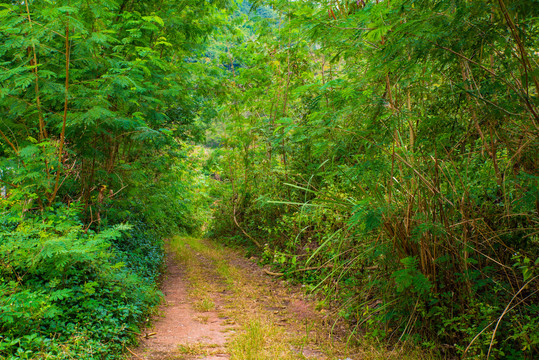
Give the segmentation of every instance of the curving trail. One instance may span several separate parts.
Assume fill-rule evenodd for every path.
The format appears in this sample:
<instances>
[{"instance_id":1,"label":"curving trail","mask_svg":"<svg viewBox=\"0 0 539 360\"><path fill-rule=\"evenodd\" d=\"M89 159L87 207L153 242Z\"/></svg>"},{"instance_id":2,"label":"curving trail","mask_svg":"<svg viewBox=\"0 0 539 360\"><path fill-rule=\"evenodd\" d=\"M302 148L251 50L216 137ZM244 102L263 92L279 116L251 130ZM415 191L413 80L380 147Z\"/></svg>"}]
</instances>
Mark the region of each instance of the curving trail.
<instances>
[{"instance_id":1,"label":"curving trail","mask_svg":"<svg viewBox=\"0 0 539 360\"><path fill-rule=\"evenodd\" d=\"M166 300L160 309L160 316L155 317L153 328L147 329L138 348L130 349L131 359L150 359L155 360L190 359L221 360L226 359L262 360L323 359L359 359L364 357L347 349L346 345L331 335L330 329L337 331L334 323L329 321L329 316L324 312L315 310L315 303L307 299L300 289L280 280L268 276L254 263L244 258L238 253L213 242L198 239L178 237L169 242L166 277L162 287Z\"/></svg>"}]
</instances>

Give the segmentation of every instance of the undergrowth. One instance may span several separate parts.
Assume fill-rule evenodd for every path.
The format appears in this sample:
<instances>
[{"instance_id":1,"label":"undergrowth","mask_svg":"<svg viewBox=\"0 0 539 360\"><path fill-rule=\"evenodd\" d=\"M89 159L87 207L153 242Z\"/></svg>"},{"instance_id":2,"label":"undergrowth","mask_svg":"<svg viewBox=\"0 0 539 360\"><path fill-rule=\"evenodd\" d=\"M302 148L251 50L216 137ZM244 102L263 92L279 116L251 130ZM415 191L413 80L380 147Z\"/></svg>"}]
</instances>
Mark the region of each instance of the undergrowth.
<instances>
[{"instance_id":1,"label":"undergrowth","mask_svg":"<svg viewBox=\"0 0 539 360\"><path fill-rule=\"evenodd\" d=\"M222 72L229 96L221 102L219 150L213 154L220 171L220 201L216 202L211 236L224 242L243 245L273 267L273 274L292 279L327 298L322 306L335 307L350 326L350 339L379 341L389 347L418 346L449 358L530 360L539 357L539 236L539 184L537 95L539 82L533 70L537 61L537 17L535 1L376 1L296 2L276 0L271 10L260 4L237 15L244 27L233 37L223 34L218 40L227 44L227 52L210 60L217 67L225 68L231 52L239 69Z\"/></svg>"},{"instance_id":2,"label":"undergrowth","mask_svg":"<svg viewBox=\"0 0 539 360\"><path fill-rule=\"evenodd\" d=\"M116 225L98 232L85 228L80 220L81 209L75 204L68 206L60 205L36 216L31 214L18 217L4 211L0 215L0 280L0 356L7 359L32 359L37 358L60 359L74 358L87 359L98 359L111 358L122 351L125 344L132 342L138 331L137 325L148 315L151 308L160 302L160 294L154 284L154 278L119 260L123 258L132 263L136 260L119 251L113 244L130 237L143 236L128 225Z\"/></svg>"}]
</instances>

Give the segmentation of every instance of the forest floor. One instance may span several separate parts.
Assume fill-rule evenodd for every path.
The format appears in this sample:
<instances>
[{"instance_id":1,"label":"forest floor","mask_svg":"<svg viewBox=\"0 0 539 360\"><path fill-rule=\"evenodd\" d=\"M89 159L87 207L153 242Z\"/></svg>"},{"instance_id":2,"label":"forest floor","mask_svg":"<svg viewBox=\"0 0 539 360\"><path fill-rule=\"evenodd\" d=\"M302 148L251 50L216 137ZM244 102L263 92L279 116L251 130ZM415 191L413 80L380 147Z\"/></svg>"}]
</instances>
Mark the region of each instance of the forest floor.
<instances>
[{"instance_id":1,"label":"forest floor","mask_svg":"<svg viewBox=\"0 0 539 360\"><path fill-rule=\"evenodd\" d=\"M329 312L317 309L316 300L307 298L301 288L267 275L256 263L243 257L240 253L210 241L184 237L176 237L167 245L167 272L161 288L166 298L159 315L154 319L152 328L147 329L141 337L139 348L129 349L130 359L165 360L195 359L218 360L229 359L254 360L325 359L329 360L382 359L403 359L396 352L369 350L349 347L341 336L344 332L340 324L332 320Z\"/></svg>"}]
</instances>

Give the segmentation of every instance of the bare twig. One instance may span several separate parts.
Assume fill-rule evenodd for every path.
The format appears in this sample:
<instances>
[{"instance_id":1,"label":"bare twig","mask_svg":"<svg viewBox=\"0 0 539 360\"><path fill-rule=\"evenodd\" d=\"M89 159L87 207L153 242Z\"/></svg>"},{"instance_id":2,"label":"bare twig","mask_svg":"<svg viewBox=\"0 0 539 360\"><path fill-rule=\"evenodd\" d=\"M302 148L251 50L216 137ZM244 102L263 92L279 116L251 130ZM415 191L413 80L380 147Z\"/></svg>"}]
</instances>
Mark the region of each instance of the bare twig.
<instances>
[{"instance_id":1,"label":"bare twig","mask_svg":"<svg viewBox=\"0 0 539 360\"><path fill-rule=\"evenodd\" d=\"M63 117L62 128L60 136L60 141L58 155L58 160L59 166L57 170L54 189L49 199L49 206L52 205L60 186L59 180L61 171L60 170L61 165L63 165L63 150L65 142L65 132L67 120L68 103L69 95L69 73L70 57L69 34L69 13L67 13L68 18L67 18L65 43L66 53L66 58L65 73L66 77L65 82L65 89L64 112Z\"/></svg>"},{"instance_id":2,"label":"bare twig","mask_svg":"<svg viewBox=\"0 0 539 360\"><path fill-rule=\"evenodd\" d=\"M526 288L526 286L536 279L539 278L539 275L536 275L536 276L527 281L518 291L519 292L515 293L498 319L495 327L493 332L487 355L487 360L489 359L492 348L497 330L502 319L510 309L510 307L515 298Z\"/></svg>"},{"instance_id":3,"label":"bare twig","mask_svg":"<svg viewBox=\"0 0 539 360\"><path fill-rule=\"evenodd\" d=\"M35 44L32 45L33 57L33 64L32 71L35 76L35 81L36 103L38 112L39 126L39 132L40 140L42 140L48 136L45 126L41 104L39 84L38 65L37 58L37 54ZM33 28L32 21L29 8L29 1L25 1L26 8L27 14L27 18L31 29Z\"/></svg>"},{"instance_id":4,"label":"bare twig","mask_svg":"<svg viewBox=\"0 0 539 360\"><path fill-rule=\"evenodd\" d=\"M299 269L294 270L287 273L288 274L293 274L293 273L309 271L322 269L327 268L333 268L333 264L326 264L328 265L324 265L315 267L310 267ZM267 274L273 276L284 276L285 274L286 273L276 272L272 272L266 269L262 270Z\"/></svg>"},{"instance_id":5,"label":"bare twig","mask_svg":"<svg viewBox=\"0 0 539 360\"><path fill-rule=\"evenodd\" d=\"M138 359L144 359L142 358L135 353L126 346L125 345L125 349L134 356Z\"/></svg>"}]
</instances>

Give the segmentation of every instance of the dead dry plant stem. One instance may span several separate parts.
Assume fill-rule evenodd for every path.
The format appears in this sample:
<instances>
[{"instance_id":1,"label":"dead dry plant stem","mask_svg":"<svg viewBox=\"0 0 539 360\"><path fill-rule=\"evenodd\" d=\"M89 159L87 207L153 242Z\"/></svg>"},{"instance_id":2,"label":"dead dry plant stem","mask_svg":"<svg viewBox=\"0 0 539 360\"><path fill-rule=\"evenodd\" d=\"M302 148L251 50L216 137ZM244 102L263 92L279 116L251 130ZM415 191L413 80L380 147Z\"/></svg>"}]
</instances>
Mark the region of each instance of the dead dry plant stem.
<instances>
[{"instance_id":1,"label":"dead dry plant stem","mask_svg":"<svg viewBox=\"0 0 539 360\"><path fill-rule=\"evenodd\" d=\"M63 118L58 154L58 167L56 170L56 176L54 189L49 199L49 207L53 202L59 189L60 183L60 169L63 165L63 155L65 140L65 133L67 118L68 107L69 85L69 69L70 61L69 30L69 13L67 13L66 33L65 42L66 55L65 74L65 90L64 111Z\"/></svg>"},{"instance_id":2,"label":"dead dry plant stem","mask_svg":"<svg viewBox=\"0 0 539 360\"><path fill-rule=\"evenodd\" d=\"M537 120L539 120L539 115L536 110L535 106L530 102L529 96L525 96L519 92L515 86L499 75L493 70L488 68L481 64L460 53L449 48L439 44L435 42L413 34L406 32L407 35L419 38L428 42L441 49L448 51L457 56L465 60L470 63L474 64L498 79L499 79L513 91L514 91L517 96L523 100L527 108L532 116L532 121L535 127L538 128Z\"/></svg>"},{"instance_id":3,"label":"dead dry plant stem","mask_svg":"<svg viewBox=\"0 0 539 360\"><path fill-rule=\"evenodd\" d=\"M38 65L37 58L37 54L35 44L32 44L33 60L33 66L32 71L35 75L35 83L36 103L38 112L39 130L39 140L43 140L43 139L48 137L44 122L41 104L39 84ZM29 6L29 1L25 1L27 16L31 31L33 28L33 24L30 13Z\"/></svg>"},{"instance_id":4,"label":"dead dry plant stem","mask_svg":"<svg viewBox=\"0 0 539 360\"><path fill-rule=\"evenodd\" d=\"M502 319L510 309L510 307L515 298L531 283L536 279L539 278L539 275L536 275L536 276L527 281L518 291L519 292L515 293L498 319L492 335L491 342L490 340L489 349L487 355L487 360L489 359L492 348L497 330Z\"/></svg>"},{"instance_id":5,"label":"dead dry plant stem","mask_svg":"<svg viewBox=\"0 0 539 360\"><path fill-rule=\"evenodd\" d=\"M126 346L125 348L129 351L127 352L129 352L138 359L143 359L139 356Z\"/></svg>"},{"instance_id":6,"label":"dead dry plant stem","mask_svg":"<svg viewBox=\"0 0 539 360\"><path fill-rule=\"evenodd\" d=\"M507 9L503 0L498 0L501 10L505 18L510 29L512 35L516 43L520 53L520 61L521 61L524 73L524 78L526 82L525 86L526 94L528 94L528 84L527 84L529 76L528 70L532 71L531 77L536 89L536 93L539 93L539 83L536 77L533 72L533 68L532 68L530 63L523 43L519 36L518 31L514 22Z\"/></svg>"},{"instance_id":7,"label":"dead dry plant stem","mask_svg":"<svg viewBox=\"0 0 539 360\"><path fill-rule=\"evenodd\" d=\"M301 272L316 270L328 268L333 268L333 264L329 264L325 265L313 267L310 267L299 269L294 270L287 273L288 274L296 273ZM264 272L269 275L274 276L284 276L285 274L286 273L277 272L273 272L266 269L264 269Z\"/></svg>"},{"instance_id":8,"label":"dead dry plant stem","mask_svg":"<svg viewBox=\"0 0 539 360\"><path fill-rule=\"evenodd\" d=\"M237 227L241 230L243 234L249 238L257 247L262 248L263 248L259 241L258 241L246 232L240 225L237 220L236 215L236 208L235 203L234 201L233 210L233 215L234 221Z\"/></svg>"},{"instance_id":9,"label":"dead dry plant stem","mask_svg":"<svg viewBox=\"0 0 539 360\"><path fill-rule=\"evenodd\" d=\"M242 233L252 241L258 248L262 249L263 247L260 242L246 232L241 226L237 220L236 213L236 199L233 199L233 218L234 222L238 228L242 231ZM230 179L232 187L233 194L236 194L234 182L233 178L231 177Z\"/></svg>"},{"instance_id":10,"label":"dead dry plant stem","mask_svg":"<svg viewBox=\"0 0 539 360\"><path fill-rule=\"evenodd\" d=\"M475 335L471 342L468 345L464 351L465 356L469 349L480 335L483 333L494 324L496 323L496 321L492 321L492 322L485 326L479 333ZM510 308L508 311L510 311L519 305L523 302L528 298L536 294L539 290L537 290L525 298L521 300Z\"/></svg>"}]
</instances>

